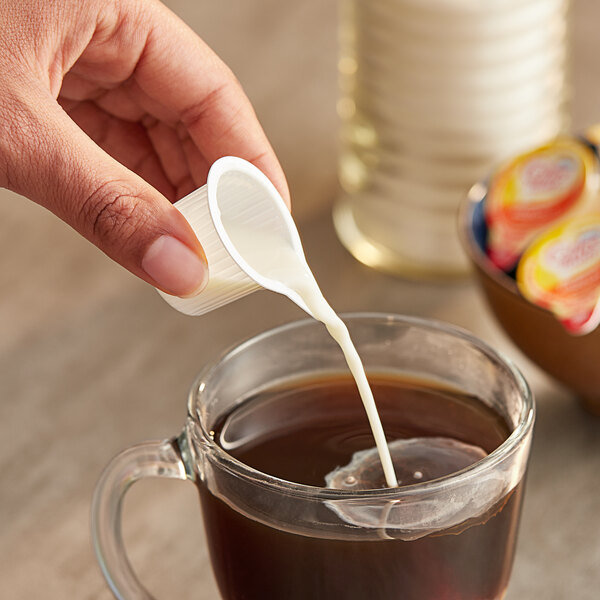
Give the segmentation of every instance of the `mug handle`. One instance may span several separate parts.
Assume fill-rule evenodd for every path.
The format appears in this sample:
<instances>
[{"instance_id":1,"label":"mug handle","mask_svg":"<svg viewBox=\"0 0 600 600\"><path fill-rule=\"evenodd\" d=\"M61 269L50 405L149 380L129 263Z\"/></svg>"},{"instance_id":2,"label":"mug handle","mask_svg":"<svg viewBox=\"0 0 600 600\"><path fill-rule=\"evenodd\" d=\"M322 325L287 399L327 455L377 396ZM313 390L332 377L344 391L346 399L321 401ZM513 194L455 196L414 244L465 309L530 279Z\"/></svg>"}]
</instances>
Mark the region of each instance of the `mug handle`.
<instances>
[{"instance_id":1,"label":"mug handle","mask_svg":"<svg viewBox=\"0 0 600 600\"><path fill-rule=\"evenodd\" d=\"M103 574L117 600L154 600L138 580L126 555L121 532L121 514L124 495L133 483L147 477L162 477L178 479L188 479L176 439L147 442L130 447L119 454L107 465L95 489L92 504L91 524L94 549Z\"/></svg>"}]
</instances>

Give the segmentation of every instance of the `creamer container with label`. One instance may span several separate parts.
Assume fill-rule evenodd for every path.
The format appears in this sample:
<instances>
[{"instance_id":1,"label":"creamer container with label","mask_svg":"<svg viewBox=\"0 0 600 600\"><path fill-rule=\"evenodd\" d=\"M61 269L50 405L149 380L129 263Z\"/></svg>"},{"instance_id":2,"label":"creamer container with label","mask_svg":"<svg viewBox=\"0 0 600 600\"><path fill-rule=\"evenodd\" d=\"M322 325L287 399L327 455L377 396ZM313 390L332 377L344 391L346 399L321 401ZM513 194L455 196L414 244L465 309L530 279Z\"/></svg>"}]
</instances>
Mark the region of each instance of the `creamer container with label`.
<instances>
[{"instance_id":1,"label":"creamer container with label","mask_svg":"<svg viewBox=\"0 0 600 600\"><path fill-rule=\"evenodd\" d=\"M522 295L532 302L553 312L567 330L572 333L580 335L590 332L600 323L600 212L594 212L566 220L540 235L527 250L519 263L517 271L517 282Z\"/></svg>"},{"instance_id":2,"label":"creamer container with label","mask_svg":"<svg viewBox=\"0 0 600 600\"><path fill-rule=\"evenodd\" d=\"M588 211L595 199L599 183L598 159L592 149L581 141L569 138L559 138L553 142L535 149L512 160L499 169L491 178L484 208L488 230L487 249L490 260L499 268L507 272L512 270L527 246L541 232L567 216Z\"/></svg>"}]
</instances>

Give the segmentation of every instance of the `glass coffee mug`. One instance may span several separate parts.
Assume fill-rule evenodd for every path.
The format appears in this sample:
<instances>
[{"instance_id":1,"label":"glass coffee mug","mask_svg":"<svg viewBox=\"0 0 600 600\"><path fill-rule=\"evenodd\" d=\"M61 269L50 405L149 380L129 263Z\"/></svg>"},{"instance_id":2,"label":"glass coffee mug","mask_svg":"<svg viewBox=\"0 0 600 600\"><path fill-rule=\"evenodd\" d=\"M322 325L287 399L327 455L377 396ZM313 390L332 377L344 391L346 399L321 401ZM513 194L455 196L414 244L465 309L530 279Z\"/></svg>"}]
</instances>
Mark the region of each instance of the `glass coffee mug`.
<instances>
[{"instance_id":1,"label":"glass coffee mug","mask_svg":"<svg viewBox=\"0 0 600 600\"><path fill-rule=\"evenodd\" d=\"M358 396L341 409L334 389L348 372L341 352L320 323L308 320L287 324L246 341L203 370L190 391L186 424L178 438L141 444L124 451L110 463L97 485L92 508L93 541L101 568L115 596L121 600L151 600L151 595L138 583L125 554L121 534L121 503L130 484L145 477L187 478L198 486L213 569L223 600L305 600L309 598L435 600L500 600L505 594L512 565L534 418L534 402L528 386L516 368L492 349L462 330L432 321L381 314L356 314L343 317L372 381L420 381L444 394L385 394L374 384L375 397L388 435L392 432L394 415L415 414L414 428L427 420L427 440L446 435L461 440L478 431L477 406L506 424L504 440L474 463L455 472L425 481L424 469L414 471L414 479L394 489L331 489L324 484L299 484L254 468L234 456L246 442L272 435L282 439L300 423L308 422L310 432L360 418L362 408ZM321 448L296 457L289 449L271 454L275 465L294 460L306 468L320 460ZM324 452L336 444L352 443L353 435L325 435ZM458 399L444 409L441 401L450 394ZM374 445L363 431L361 449ZM284 389L287 402L277 402Z\"/></svg>"}]
</instances>

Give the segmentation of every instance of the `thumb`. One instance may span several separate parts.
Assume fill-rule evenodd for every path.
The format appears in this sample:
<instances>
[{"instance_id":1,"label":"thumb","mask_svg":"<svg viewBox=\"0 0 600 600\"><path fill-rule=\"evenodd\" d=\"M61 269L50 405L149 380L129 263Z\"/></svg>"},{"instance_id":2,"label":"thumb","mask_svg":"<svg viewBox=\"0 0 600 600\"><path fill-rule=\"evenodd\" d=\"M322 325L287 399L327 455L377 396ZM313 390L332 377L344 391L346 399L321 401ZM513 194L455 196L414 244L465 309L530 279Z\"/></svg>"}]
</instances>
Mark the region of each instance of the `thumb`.
<instances>
[{"instance_id":1,"label":"thumb","mask_svg":"<svg viewBox=\"0 0 600 600\"><path fill-rule=\"evenodd\" d=\"M111 258L142 279L168 293L179 296L193 295L202 289L208 279L208 268L203 250L193 231L185 219L168 200L136 174L126 168L97 146L70 118L49 94L42 91L34 98L29 90L26 99L14 97L2 102L11 118L0 119L0 185L26 196L51 211L93 243Z\"/></svg>"}]
</instances>

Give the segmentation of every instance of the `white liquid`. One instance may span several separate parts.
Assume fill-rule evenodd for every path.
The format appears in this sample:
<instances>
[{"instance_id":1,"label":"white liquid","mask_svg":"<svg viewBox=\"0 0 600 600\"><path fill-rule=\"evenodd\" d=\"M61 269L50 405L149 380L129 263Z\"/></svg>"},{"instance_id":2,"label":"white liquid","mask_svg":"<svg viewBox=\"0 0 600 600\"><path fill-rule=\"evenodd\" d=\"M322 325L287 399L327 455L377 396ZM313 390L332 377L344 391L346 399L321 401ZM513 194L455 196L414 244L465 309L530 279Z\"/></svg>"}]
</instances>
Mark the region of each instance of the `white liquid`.
<instances>
[{"instance_id":1,"label":"white liquid","mask_svg":"<svg viewBox=\"0 0 600 600\"><path fill-rule=\"evenodd\" d=\"M341 348L351 373L355 379L373 434L388 487L399 487L391 457L373 395L367 379L363 364L349 334L347 327L326 301L304 257L297 254L284 236L261 232L258 236L256 230L247 230L234 223L228 223L226 227L228 235L248 264L263 277L284 285L291 293L285 294L315 318L323 323L333 338Z\"/></svg>"},{"instance_id":2,"label":"white liquid","mask_svg":"<svg viewBox=\"0 0 600 600\"><path fill-rule=\"evenodd\" d=\"M312 282L299 279L292 282L291 289L297 292L309 309L313 316L324 324L332 337L339 344L352 375L357 385L375 441L376 446L382 465L388 487L397 487L398 484L391 457L373 395L360 357L352 341L346 326L326 301L311 273Z\"/></svg>"}]
</instances>

